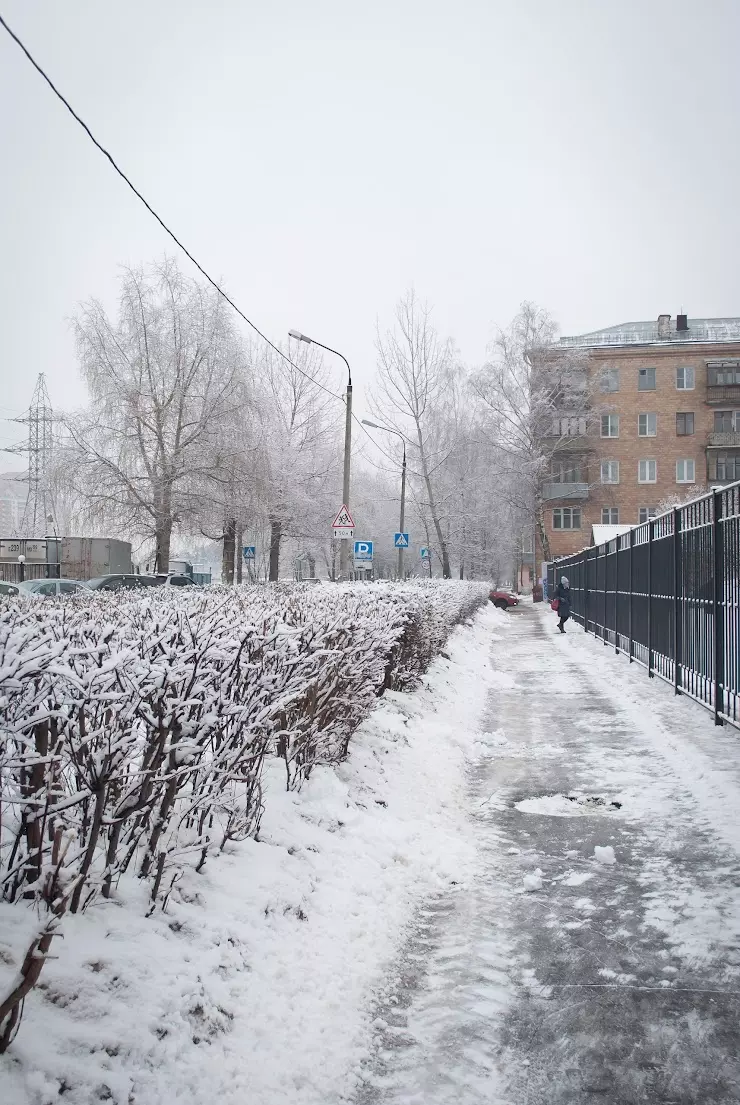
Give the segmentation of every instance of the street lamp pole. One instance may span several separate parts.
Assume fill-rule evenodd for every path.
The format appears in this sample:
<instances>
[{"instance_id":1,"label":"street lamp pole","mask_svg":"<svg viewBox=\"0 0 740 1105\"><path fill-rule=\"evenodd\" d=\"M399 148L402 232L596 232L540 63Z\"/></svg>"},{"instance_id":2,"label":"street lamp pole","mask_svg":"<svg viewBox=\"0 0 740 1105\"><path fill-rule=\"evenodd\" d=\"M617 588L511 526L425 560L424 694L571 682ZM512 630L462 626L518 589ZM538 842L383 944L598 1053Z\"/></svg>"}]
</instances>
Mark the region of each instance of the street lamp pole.
<instances>
[{"instance_id":1,"label":"street lamp pole","mask_svg":"<svg viewBox=\"0 0 740 1105\"><path fill-rule=\"evenodd\" d=\"M297 340L310 344L314 344L327 351L341 358L346 365L348 374L345 402L346 407L343 476L343 505L350 509L351 448L352 408L352 385L351 370L348 360L339 352L295 330L289 330L289 336ZM340 543L340 579L346 579L349 571L349 539L343 538Z\"/></svg>"},{"instance_id":2,"label":"street lamp pole","mask_svg":"<svg viewBox=\"0 0 740 1105\"><path fill-rule=\"evenodd\" d=\"M393 434L401 438L403 447L401 494L399 532L404 533L405 515L406 479L407 471L406 440L403 434L391 428L377 424L369 420L363 419L361 424ZM404 576L404 549L399 546L398 553L398 561L397 572L399 580L403 580Z\"/></svg>"}]
</instances>

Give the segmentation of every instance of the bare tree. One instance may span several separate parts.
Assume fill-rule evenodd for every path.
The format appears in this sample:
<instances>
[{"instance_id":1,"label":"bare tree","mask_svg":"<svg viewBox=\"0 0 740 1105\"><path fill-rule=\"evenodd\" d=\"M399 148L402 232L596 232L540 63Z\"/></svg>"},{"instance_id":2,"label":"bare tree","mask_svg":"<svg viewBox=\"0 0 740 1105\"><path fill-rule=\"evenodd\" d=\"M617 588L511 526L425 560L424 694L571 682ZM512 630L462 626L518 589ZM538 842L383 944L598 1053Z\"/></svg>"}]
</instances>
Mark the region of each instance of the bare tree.
<instances>
[{"instance_id":1,"label":"bare tree","mask_svg":"<svg viewBox=\"0 0 740 1105\"><path fill-rule=\"evenodd\" d=\"M522 523L528 517L534 520L545 559L549 559L549 545L544 519L544 486L548 479L557 482L553 467L562 460L564 467L586 464L573 449L574 441L579 442L588 434L593 415L592 398L585 354L577 350L558 348L555 343L557 328L549 313L532 303L524 302L509 327L498 332L491 346L492 360L471 380L474 389L489 411L488 440L495 442L499 454L502 492L513 495L512 504Z\"/></svg>"},{"instance_id":2,"label":"bare tree","mask_svg":"<svg viewBox=\"0 0 740 1105\"><path fill-rule=\"evenodd\" d=\"M191 517L193 489L211 466L222 425L230 420L239 401L238 382L243 359L227 305L215 291L183 276L172 259L143 269L125 271L122 278L118 321L111 321L100 303L94 300L83 306L75 320L78 355L92 407L68 423L76 454L77 482L91 514L116 522L121 529L154 539L157 571L167 571L173 527Z\"/></svg>"},{"instance_id":3,"label":"bare tree","mask_svg":"<svg viewBox=\"0 0 740 1105\"><path fill-rule=\"evenodd\" d=\"M418 468L410 468L411 476L417 475L424 488L424 507L428 510L437 540L444 578L451 578L451 571L448 536L443 525L435 491L435 475L449 453L450 443L435 440L432 424L435 412L441 409L450 386L454 363L454 349L450 339L441 340L431 322L431 308L426 304L421 304L412 288L398 303L396 309L396 325L382 336L377 332L376 347L378 357L377 394L371 406L376 416L399 431L411 437L417 447Z\"/></svg>"},{"instance_id":4,"label":"bare tree","mask_svg":"<svg viewBox=\"0 0 740 1105\"><path fill-rule=\"evenodd\" d=\"M337 434L343 415L341 405L325 392L327 378L322 359L315 348L301 345L287 361L268 348L261 353L258 375L261 385L259 409L262 431L258 478L261 510L269 527L269 580L279 579L281 549L286 538L291 540L295 551L313 562L324 544L333 504L340 487L340 454Z\"/></svg>"}]
</instances>

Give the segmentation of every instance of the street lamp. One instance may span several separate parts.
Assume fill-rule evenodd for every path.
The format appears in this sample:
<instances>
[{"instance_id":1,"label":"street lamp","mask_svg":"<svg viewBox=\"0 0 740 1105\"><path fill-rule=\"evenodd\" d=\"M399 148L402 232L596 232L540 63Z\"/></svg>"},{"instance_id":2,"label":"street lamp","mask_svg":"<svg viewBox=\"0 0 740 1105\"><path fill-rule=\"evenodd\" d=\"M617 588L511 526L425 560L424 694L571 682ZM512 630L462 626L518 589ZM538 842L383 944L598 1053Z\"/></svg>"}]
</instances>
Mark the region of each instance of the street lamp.
<instances>
[{"instance_id":1,"label":"street lamp","mask_svg":"<svg viewBox=\"0 0 740 1105\"><path fill-rule=\"evenodd\" d=\"M344 455L343 484L343 504L349 509L350 483L351 441L352 411L352 388L351 369L349 363L344 355L296 330L289 330L289 337L310 344L314 344L327 351L341 358L347 367L348 379L346 390L346 409ZM340 543L340 579L346 579L348 574L349 546L349 539L343 538Z\"/></svg>"},{"instance_id":2,"label":"street lamp","mask_svg":"<svg viewBox=\"0 0 740 1105\"><path fill-rule=\"evenodd\" d=\"M399 532L404 533L405 509L406 475L407 469L406 446L406 440L404 435L398 431L382 425L378 424L366 419L362 419L362 424L370 427L376 429L391 433L401 438L403 445L402 476ZM398 553L398 565L397 572L399 580L403 580L403 557L404 549L399 546Z\"/></svg>"}]
</instances>

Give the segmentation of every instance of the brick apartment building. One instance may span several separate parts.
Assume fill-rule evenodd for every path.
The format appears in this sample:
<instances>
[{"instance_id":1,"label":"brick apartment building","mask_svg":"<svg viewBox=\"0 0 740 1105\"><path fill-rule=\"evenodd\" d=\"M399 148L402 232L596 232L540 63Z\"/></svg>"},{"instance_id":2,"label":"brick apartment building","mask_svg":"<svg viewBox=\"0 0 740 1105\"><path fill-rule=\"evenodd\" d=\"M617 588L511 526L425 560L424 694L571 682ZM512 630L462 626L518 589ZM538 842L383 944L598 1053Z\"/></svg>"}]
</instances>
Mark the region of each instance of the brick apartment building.
<instances>
[{"instance_id":1,"label":"brick apartment building","mask_svg":"<svg viewBox=\"0 0 740 1105\"><path fill-rule=\"evenodd\" d=\"M632 322L579 336L561 338L557 348L584 351L589 379L590 411L557 413L552 440L555 447L549 481L544 484L545 526L552 557L569 554L589 544L593 524L636 524L655 514L660 503L690 490L740 480L740 318L690 319L685 315L661 315L656 322Z\"/></svg>"}]
</instances>

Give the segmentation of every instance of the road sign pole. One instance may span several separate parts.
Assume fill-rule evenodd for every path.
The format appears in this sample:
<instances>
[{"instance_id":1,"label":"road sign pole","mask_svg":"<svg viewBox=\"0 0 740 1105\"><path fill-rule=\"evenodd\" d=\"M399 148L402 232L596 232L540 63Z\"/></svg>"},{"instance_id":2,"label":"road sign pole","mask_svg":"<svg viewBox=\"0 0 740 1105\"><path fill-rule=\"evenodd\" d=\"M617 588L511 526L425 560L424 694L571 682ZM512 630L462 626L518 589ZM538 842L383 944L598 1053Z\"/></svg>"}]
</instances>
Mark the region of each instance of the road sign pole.
<instances>
[{"instance_id":1,"label":"road sign pole","mask_svg":"<svg viewBox=\"0 0 740 1105\"><path fill-rule=\"evenodd\" d=\"M404 534L405 512L406 476L407 468L406 449L404 440L403 449L402 474L401 491L400 517L399 532ZM404 575L403 567L404 563L404 551L403 547L399 547L398 552L398 579L403 581Z\"/></svg>"}]
</instances>

